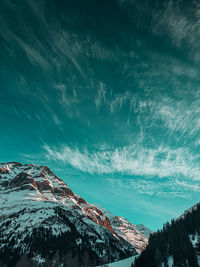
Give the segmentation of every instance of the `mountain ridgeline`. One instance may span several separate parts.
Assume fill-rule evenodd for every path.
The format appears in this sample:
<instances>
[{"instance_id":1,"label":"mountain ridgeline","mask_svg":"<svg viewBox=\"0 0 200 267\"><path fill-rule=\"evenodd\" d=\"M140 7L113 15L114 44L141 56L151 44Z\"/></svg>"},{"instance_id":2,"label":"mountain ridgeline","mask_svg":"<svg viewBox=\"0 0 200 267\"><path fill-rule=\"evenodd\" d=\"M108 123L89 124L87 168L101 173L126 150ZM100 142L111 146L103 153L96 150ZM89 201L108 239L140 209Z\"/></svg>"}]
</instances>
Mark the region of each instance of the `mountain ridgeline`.
<instances>
[{"instance_id":1,"label":"mountain ridgeline","mask_svg":"<svg viewBox=\"0 0 200 267\"><path fill-rule=\"evenodd\" d=\"M163 227L163 229L156 232L150 235L149 242L146 248L139 256L135 258L134 264L131 266L138 267L161 267L159 266L165 267L169 266L170 267L175 266L179 267L184 266L195 267L200 266L200 203L199 203L188 210L186 210L182 216L175 220L173 219L170 224L168 221Z\"/></svg>"},{"instance_id":2,"label":"mountain ridgeline","mask_svg":"<svg viewBox=\"0 0 200 267\"><path fill-rule=\"evenodd\" d=\"M88 203L78 195L72 192L70 188L60 179L46 166L37 166L33 164L27 164L23 165L16 162L0 163L0 267L40 267L55 266L70 267L95 266L117 261L140 253L147 246L148 238L144 235L150 231L143 226L141 232L137 229L136 225L130 223L126 219L112 214L98 205Z\"/></svg>"}]
</instances>

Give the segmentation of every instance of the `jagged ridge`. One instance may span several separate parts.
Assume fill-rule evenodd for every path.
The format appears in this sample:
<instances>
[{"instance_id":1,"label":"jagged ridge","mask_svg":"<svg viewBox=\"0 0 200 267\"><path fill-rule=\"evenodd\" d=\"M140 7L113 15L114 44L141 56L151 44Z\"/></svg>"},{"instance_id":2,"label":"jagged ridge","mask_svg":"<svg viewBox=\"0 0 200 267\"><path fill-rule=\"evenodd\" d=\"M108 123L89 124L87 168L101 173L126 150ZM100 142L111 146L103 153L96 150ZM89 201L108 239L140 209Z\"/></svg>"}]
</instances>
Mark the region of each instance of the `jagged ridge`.
<instances>
[{"instance_id":1,"label":"jagged ridge","mask_svg":"<svg viewBox=\"0 0 200 267\"><path fill-rule=\"evenodd\" d=\"M97 208L103 212L109 219L112 227L115 232L121 237L134 246L137 252L140 253L145 249L148 243L149 232L153 232L150 230L146 227L142 225L137 226L137 225L130 223L126 218L118 216L113 215L113 214L99 205L98 204L94 204ZM137 229L140 228L141 230Z\"/></svg>"},{"instance_id":2,"label":"jagged ridge","mask_svg":"<svg viewBox=\"0 0 200 267\"><path fill-rule=\"evenodd\" d=\"M31 164L27 164L23 165L16 162L0 163L0 203L1 207L0 214L0 254L1 262L7 266L15 266L18 261L25 260L34 261L37 267L39 263L45 266L48 261L55 262L55 259L66 266L93 266L119 260L130 256L136 254L134 247L120 236L110 223L110 219L98 208L88 203L82 198L71 191L64 182L60 179L46 166L38 166Z\"/></svg>"}]
</instances>

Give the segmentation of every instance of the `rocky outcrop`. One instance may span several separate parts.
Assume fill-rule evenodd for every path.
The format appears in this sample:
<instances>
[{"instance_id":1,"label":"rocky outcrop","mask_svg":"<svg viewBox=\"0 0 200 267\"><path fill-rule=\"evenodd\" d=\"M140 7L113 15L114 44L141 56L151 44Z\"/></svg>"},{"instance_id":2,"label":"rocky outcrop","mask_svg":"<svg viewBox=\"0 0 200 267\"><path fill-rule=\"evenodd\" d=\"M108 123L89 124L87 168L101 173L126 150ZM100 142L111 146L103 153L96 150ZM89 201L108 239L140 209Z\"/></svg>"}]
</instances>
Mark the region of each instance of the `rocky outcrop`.
<instances>
[{"instance_id":1,"label":"rocky outcrop","mask_svg":"<svg viewBox=\"0 0 200 267\"><path fill-rule=\"evenodd\" d=\"M124 239L128 242L133 245L137 252L140 253L145 249L148 243L148 236L145 235L143 231L144 227L146 226L143 226L142 231L139 230L135 224L131 223L126 219L122 217L113 215L113 214L100 206L101 205L95 204L95 206L102 211L103 214L106 215L107 218L109 218L109 223L112 228L113 231L119 236ZM148 229L150 231L148 228L146 228L144 229Z\"/></svg>"}]
</instances>

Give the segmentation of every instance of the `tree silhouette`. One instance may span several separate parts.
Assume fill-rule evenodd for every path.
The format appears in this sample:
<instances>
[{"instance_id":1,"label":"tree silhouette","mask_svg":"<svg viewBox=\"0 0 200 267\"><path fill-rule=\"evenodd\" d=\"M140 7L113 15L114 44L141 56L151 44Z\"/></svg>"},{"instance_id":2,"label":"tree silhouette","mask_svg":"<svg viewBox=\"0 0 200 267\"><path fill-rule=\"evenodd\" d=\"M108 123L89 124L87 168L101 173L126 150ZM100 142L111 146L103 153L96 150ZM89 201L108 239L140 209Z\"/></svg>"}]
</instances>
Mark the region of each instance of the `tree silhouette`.
<instances>
[{"instance_id":1,"label":"tree silhouette","mask_svg":"<svg viewBox=\"0 0 200 267\"><path fill-rule=\"evenodd\" d=\"M198 238L196 246L193 246L191 241L192 235L196 234L200 235L200 204L198 204L189 212L185 213L183 217L176 220L171 220L171 223L167 222L163 227L163 229L158 231L155 233L150 235L149 243L145 250L141 253L139 257L135 258L134 265L132 266L139 267L146 267L144 266L153 267L158 267L162 263L166 266L168 266L168 260L170 255L173 259L173 263L175 267L183 266L198 267L197 258L197 254L200 255L200 238Z\"/></svg>"}]
</instances>

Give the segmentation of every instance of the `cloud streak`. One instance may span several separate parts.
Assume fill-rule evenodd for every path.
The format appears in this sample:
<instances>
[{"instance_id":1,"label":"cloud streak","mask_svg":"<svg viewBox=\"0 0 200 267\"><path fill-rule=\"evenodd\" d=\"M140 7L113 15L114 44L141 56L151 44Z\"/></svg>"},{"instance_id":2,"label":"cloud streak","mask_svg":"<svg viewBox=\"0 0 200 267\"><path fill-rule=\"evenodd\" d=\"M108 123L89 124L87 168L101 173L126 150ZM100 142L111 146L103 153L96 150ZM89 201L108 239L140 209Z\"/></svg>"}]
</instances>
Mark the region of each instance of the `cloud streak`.
<instances>
[{"instance_id":1,"label":"cloud streak","mask_svg":"<svg viewBox=\"0 0 200 267\"><path fill-rule=\"evenodd\" d=\"M79 148L71 148L65 145L59 148L60 149L50 147L45 144L44 148L46 152L46 157L49 159L62 161L83 172L91 173L106 174L117 173L140 176L157 177L163 178L164 177L186 177L190 179L199 180L200 178L200 168L196 157L191 154L187 148L172 149L168 147L161 146L156 149L149 149L142 147L131 146L120 148L116 148L113 150L109 148L97 151L98 152L89 152L86 148L81 151Z\"/></svg>"},{"instance_id":2,"label":"cloud streak","mask_svg":"<svg viewBox=\"0 0 200 267\"><path fill-rule=\"evenodd\" d=\"M138 193L144 195L153 196L157 195L158 196L170 198L178 197L181 198L188 198L193 193L199 193L200 191L200 186L196 184L192 183L192 181L183 181L176 178L174 179L161 179L156 182L154 180L148 179L137 179L139 178L132 179L128 179L124 177L123 179L115 178L108 178L108 182L115 188L119 188L124 189L128 191L132 191L133 189Z\"/></svg>"},{"instance_id":3,"label":"cloud streak","mask_svg":"<svg viewBox=\"0 0 200 267\"><path fill-rule=\"evenodd\" d=\"M105 104L106 98L106 90L105 85L101 82L100 82L97 94L95 101L96 107L98 111L99 109L104 102Z\"/></svg>"},{"instance_id":4,"label":"cloud streak","mask_svg":"<svg viewBox=\"0 0 200 267\"><path fill-rule=\"evenodd\" d=\"M200 28L200 5L198 1L191 1L190 6L183 7L183 1L177 1L171 0L166 2L163 6L162 10L159 12L155 12L153 16L154 16L153 32L157 35L163 35L163 31L166 35L166 32L171 39L171 40L174 45L179 48L185 48L185 44L189 49L189 53L191 58L193 58L196 62L200 55L198 47L199 47Z\"/></svg>"}]
</instances>

